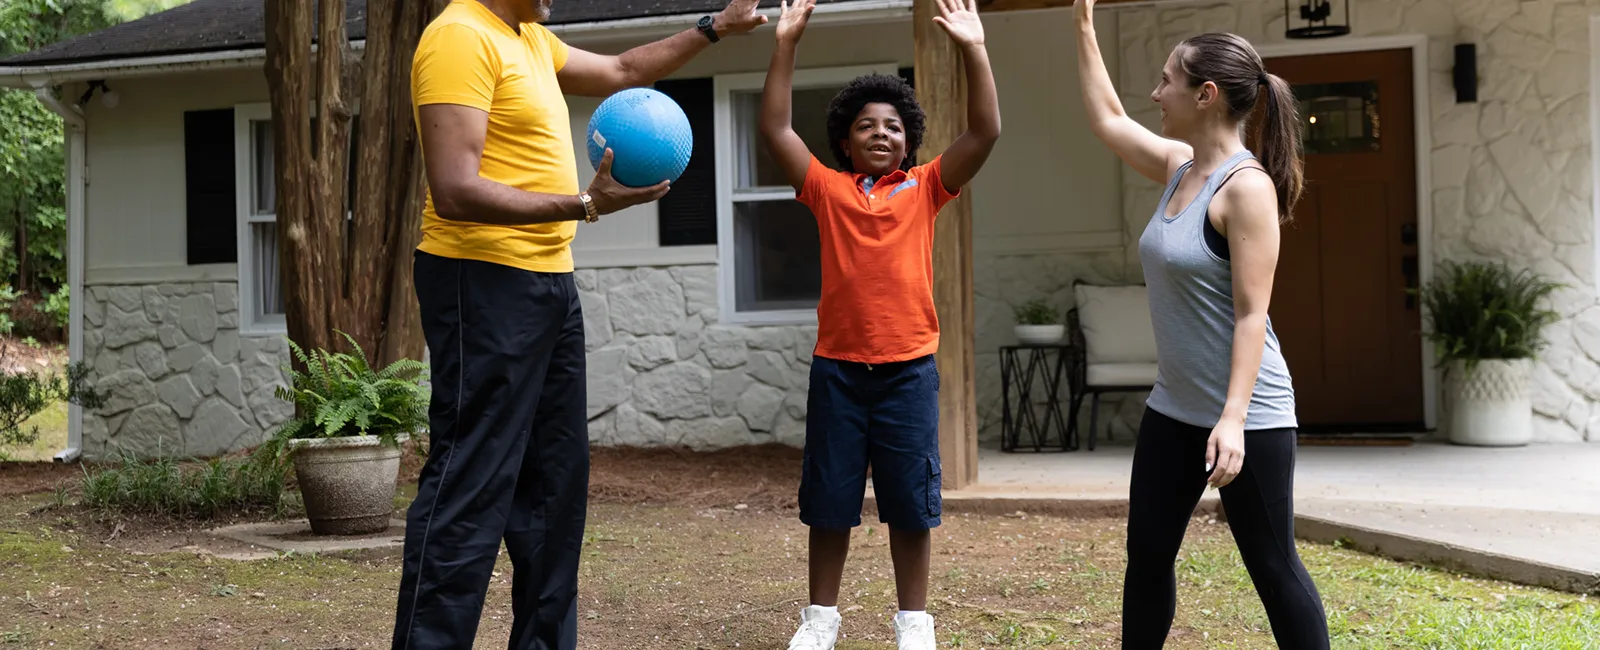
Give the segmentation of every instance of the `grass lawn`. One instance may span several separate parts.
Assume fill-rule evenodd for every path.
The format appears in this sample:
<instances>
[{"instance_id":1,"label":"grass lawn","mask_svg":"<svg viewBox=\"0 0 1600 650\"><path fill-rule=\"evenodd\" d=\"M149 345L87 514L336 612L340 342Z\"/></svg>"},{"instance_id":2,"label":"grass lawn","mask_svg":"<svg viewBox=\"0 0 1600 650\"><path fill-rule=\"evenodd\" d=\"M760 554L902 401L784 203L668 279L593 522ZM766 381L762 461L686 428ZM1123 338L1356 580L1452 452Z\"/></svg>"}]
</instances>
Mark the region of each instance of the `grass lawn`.
<instances>
[{"instance_id":1,"label":"grass lawn","mask_svg":"<svg viewBox=\"0 0 1600 650\"><path fill-rule=\"evenodd\" d=\"M23 427L38 427L39 437L30 446L13 448L0 448L0 458L21 461L48 461L68 446L68 403L63 401L51 405L25 422Z\"/></svg>"},{"instance_id":2,"label":"grass lawn","mask_svg":"<svg viewBox=\"0 0 1600 650\"><path fill-rule=\"evenodd\" d=\"M57 453L66 448L68 443L68 404L63 401L51 405L22 424L22 428L37 427L39 436L31 445L16 447L0 445L0 460L31 461L49 461ZM26 370L32 372L43 370L64 373L66 366L66 347L60 344L34 345L8 337L0 337L0 366L7 371Z\"/></svg>"},{"instance_id":3,"label":"grass lawn","mask_svg":"<svg viewBox=\"0 0 1600 650\"><path fill-rule=\"evenodd\" d=\"M39 494L0 501L0 647L107 648L387 648L399 562L393 551L300 556L245 562L217 559L182 547L196 538L182 525L99 517L75 507L57 505L55 495ZM582 565L580 646L594 649L721 648L784 648L805 595L805 530L785 508L623 504L601 498L593 505ZM941 648L1117 648L1123 525L1121 520L950 514L936 534L930 610L937 618ZM1324 597L1337 648L1502 648L1579 649L1600 647L1600 605L1580 597L1448 574L1323 545L1300 544L1301 552ZM1178 563L1179 611L1168 648L1275 648L1262 610L1223 524L1195 519ZM893 584L885 529L871 524L855 534L841 605L846 620L840 650L892 649ZM510 624L510 563L502 554L484 610L476 648L503 648Z\"/></svg>"}]
</instances>

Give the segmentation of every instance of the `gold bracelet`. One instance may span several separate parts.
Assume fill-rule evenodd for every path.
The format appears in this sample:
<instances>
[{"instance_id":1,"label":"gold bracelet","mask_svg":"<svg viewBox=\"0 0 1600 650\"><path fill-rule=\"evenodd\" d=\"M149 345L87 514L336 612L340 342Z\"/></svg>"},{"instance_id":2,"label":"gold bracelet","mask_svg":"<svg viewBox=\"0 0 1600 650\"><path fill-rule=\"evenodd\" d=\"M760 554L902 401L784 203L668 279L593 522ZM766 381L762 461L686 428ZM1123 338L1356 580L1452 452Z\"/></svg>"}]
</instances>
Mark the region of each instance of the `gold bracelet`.
<instances>
[{"instance_id":1,"label":"gold bracelet","mask_svg":"<svg viewBox=\"0 0 1600 650\"><path fill-rule=\"evenodd\" d=\"M583 204L585 212L585 221L589 223L593 223L597 221L600 216L591 196L586 192L581 192L579 197Z\"/></svg>"}]
</instances>

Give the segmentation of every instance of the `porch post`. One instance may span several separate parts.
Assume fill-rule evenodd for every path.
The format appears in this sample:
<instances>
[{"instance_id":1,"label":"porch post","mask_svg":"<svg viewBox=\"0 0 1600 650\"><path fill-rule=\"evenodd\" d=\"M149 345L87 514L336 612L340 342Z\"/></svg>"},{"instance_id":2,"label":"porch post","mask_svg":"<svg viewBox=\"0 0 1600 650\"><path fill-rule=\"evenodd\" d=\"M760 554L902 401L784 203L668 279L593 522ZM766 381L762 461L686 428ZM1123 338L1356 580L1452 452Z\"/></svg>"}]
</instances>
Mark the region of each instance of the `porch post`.
<instances>
[{"instance_id":1,"label":"porch post","mask_svg":"<svg viewBox=\"0 0 1600 650\"><path fill-rule=\"evenodd\" d=\"M937 218L934 248L934 297L942 336L935 359L941 376L939 441L943 468L943 487L956 490L977 481L977 433L974 379L974 335L971 188L947 205ZM915 83L920 102L926 114L926 132L920 148L920 162L927 162L947 148L965 128L965 81L959 51L932 18L938 14L935 0L915 0L913 8Z\"/></svg>"}]
</instances>

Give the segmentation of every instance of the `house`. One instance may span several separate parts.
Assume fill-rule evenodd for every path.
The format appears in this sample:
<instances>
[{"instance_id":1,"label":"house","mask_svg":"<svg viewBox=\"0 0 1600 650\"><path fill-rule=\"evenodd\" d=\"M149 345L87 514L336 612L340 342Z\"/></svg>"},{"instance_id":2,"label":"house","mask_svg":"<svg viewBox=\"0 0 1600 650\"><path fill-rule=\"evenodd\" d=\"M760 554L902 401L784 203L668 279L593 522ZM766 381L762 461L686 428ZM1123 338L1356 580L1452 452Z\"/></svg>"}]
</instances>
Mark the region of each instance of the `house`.
<instances>
[{"instance_id":1,"label":"house","mask_svg":"<svg viewBox=\"0 0 1600 650\"><path fill-rule=\"evenodd\" d=\"M1600 440L1600 303L1597 299L1596 98L1597 11L1582 0L1354 0L1347 19L1338 0L1332 20L1351 27L1346 36L1287 39L1300 13L1280 0L1100 0L1098 37L1128 109L1146 125L1160 119L1148 96L1174 43L1202 31L1235 31L1258 45L1271 70L1295 84L1305 114L1323 117L1307 137L1309 192L1285 238L1272 315L1295 372L1307 429L1432 431L1438 424L1439 376L1419 332L1420 308L1402 290L1426 281L1439 260L1486 257L1533 269L1568 285L1554 299L1562 317L1535 372L1536 438L1546 441ZM0 62L0 85L33 90L69 122L72 358L90 361L116 397L104 409L72 417L71 454L100 457L117 448L208 455L253 444L289 413L271 394L286 358L271 203L271 137L260 0L197 0L192 4ZM658 87L683 105L695 130L695 161L668 199L582 226L574 248L587 323L591 435L595 444L690 444L703 447L802 440L817 285L815 225L772 172L755 131L755 110L772 43L769 29L716 45ZM1036 297L1070 308L1073 282L1139 283L1136 240L1162 189L1127 171L1086 129L1076 76L1072 8L1067 0L985 0L982 5L1007 131L971 192L970 280L953 264L938 271L973 309L970 342L976 426L952 425L964 444L997 437L1001 384L997 347L1013 342L1011 306ZM794 123L819 152L825 104L839 86L867 71L913 75L921 52L912 28L913 0L837 0L820 2L800 52ZM557 1L550 28L574 46L611 53L684 29L723 0L652 1ZM1111 429L1125 436L1137 421L1141 394L1114 403ZM598 99L570 99L576 143ZM365 0L350 0L350 35L363 35ZM582 181L593 172L579 153Z\"/></svg>"}]
</instances>

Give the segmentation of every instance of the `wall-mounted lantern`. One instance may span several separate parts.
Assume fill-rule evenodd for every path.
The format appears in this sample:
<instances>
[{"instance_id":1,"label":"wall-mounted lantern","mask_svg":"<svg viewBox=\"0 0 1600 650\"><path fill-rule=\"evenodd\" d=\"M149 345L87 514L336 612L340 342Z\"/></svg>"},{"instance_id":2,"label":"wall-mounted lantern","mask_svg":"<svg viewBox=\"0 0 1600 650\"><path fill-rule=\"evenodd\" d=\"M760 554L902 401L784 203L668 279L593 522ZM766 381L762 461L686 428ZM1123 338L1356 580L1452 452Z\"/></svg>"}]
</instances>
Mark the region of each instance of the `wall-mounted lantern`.
<instances>
[{"instance_id":1,"label":"wall-mounted lantern","mask_svg":"<svg viewBox=\"0 0 1600 650\"><path fill-rule=\"evenodd\" d=\"M1310 39L1342 36L1350 33L1350 0L1338 0L1343 7L1343 17L1341 23L1334 14L1334 0L1285 0L1286 37L1292 39ZM1291 4L1298 4L1298 9L1292 9Z\"/></svg>"}]
</instances>

